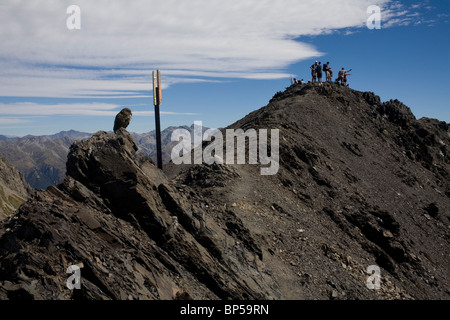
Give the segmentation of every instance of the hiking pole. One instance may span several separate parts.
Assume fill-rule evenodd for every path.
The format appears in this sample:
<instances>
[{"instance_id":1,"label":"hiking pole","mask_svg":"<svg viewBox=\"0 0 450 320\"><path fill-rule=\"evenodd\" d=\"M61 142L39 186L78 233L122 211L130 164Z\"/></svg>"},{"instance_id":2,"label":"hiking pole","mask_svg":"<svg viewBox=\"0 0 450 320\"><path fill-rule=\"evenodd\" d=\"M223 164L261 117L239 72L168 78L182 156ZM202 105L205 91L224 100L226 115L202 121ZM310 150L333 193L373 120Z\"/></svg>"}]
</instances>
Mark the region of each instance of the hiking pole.
<instances>
[{"instance_id":1,"label":"hiking pole","mask_svg":"<svg viewBox=\"0 0 450 320\"><path fill-rule=\"evenodd\" d=\"M153 101L155 109L155 114L156 136L157 158L157 167L162 170L163 169L162 158L161 136L160 119L160 112L159 108L162 100L161 81L161 75L159 70L152 72L153 80Z\"/></svg>"}]
</instances>

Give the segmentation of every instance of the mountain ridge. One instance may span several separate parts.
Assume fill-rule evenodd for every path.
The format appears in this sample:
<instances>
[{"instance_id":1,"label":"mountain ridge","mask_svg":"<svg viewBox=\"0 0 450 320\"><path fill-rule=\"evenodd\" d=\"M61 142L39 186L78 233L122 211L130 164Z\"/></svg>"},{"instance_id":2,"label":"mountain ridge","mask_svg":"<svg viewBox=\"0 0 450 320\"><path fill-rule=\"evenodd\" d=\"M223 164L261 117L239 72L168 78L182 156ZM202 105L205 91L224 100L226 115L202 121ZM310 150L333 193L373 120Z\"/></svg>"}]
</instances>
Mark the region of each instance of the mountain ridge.
<instances>
[{"instance_id":1,"label":"mountain ridge","mask_svg":"<svg viewBox=\"0 0 450 320\"><path fill-rule=\"evenodd\" d=\"M421 291L424 287L414 278L416 273L423 274L422 263L434 270L439 263L440 271L424 281L435 283L440 277L442 293L434 297L448 297L450 290L441 277L448 273L448 257L441 256L441 250L448 251L450 211L449 155L450 135L449 124L433 119L415 119L409 108L397 100L382 102L373 92L361 92L332 84L321 86L308 84L292 86L274 96L267 106L253 112L225 129L280 129L280 170L276 176L259 177L259 169L252 166L228 175L223 185L212 183L217 172L205 166L172 166L166 170L170 177L193 188L201 194L217 200L216 206L231 206L246 226L252 225L252 230L259 230L266 243L282 248L280 253L272 249L274 255L278 254L294 265L301 265L301 256L308 262L303 266L302 287L305 292L317 279L317 268L332 269L320 253L337 263L335 275L321 276L330 297L344 299L348 298L348 287L356 288L342 279L356 276L353 263L363 272L354 257L355 252L394 277L384 276L389 288L378 293L386 298L427 297ZM315 250L298 250L297 245L314 243ZM414 289L402 290L399 281L413 284ZM312 289L309 298L314 299L320 294ZM271 218L278 213L277 224Z\"/></svg>"},{"instance_id":2,"label":"mountain ridge","mask_svg":"<svg viewBox=\"0 0 450 320\"><path fill-rule=\"evenodd\" d=\"M136 153L137 143L127 131L121 130L117 135L99 131L90 138L71 145L67 163L67 176L61 184L36 192L13 216L0 223L0 299L261 299L331 299L335 300L386 299L450 299L448 265L450 207L449 156L450 132L448 124L429 119L417 120L406 106L395 100L383 102L372 92L360 92L333 84L317 85L294 85L279 93L265 106L224 129L279 129L280 166L277 175L261 176L260 165L213 164L185 165L166 164L162 173L143 153ZM71 290L66 287L67 267L81 264L81 290ZM380 287L376 290L368 286L373 266L380 271Z\"/></svg>"}]
</instances>

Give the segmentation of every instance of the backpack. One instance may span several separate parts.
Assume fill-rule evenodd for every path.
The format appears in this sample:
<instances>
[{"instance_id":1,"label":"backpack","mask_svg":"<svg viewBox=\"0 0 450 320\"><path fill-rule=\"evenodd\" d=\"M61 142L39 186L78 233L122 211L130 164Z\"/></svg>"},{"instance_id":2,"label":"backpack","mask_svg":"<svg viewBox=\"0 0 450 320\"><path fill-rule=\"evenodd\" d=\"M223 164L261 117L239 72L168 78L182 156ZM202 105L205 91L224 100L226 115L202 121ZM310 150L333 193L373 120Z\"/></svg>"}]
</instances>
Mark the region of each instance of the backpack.
<instances>
[{"instance_id":1,"label":"backpack","mask_svg":"<svg viewBox=\"0 0 450 320\"><path fill-rule=\"evenodd\" d=\"M322 71L321 65L317 65L316 70L316 71L319 75Z\"/></svg>"},{"instance_id":2,"label":"backpack","mask_svg":"<svg viewBox=\"0 0 450 320\"><path fill-rule=\"evenodd\" d=\"M323 67L323 71L325 72L329 70L329 67L325 64Z\"/></svg>"}]
</instances>

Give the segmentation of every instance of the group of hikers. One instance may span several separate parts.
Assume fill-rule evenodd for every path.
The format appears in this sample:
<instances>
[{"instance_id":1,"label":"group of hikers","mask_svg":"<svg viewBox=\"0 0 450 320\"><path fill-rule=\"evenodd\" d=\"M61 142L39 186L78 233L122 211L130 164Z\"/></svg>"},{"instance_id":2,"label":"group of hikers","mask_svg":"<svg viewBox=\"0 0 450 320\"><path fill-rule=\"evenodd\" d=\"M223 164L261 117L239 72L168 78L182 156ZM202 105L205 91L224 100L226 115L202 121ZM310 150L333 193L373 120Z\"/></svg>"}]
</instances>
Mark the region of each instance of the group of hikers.
<instances>
[{"instance_id":1,"label":"group of hikers","mask_svg":"<svg viewBox=\"0 0 450 320\"><path fill-rule=\"evenodd\" d=\"M325 75L325 82L332 83L333 71L330 66L330 62L328 62L322 66L321 62L316 61L310 68L311 69L312 83L318 83L321 85L323 82L323 75ZM346 71L344 67L338 72L338 76L335 81L336 84L340 84L346 86L348 86L347 80L347 76L352 75L348 73L353 69L347 70ZM298 83L303 84L303 80L297 81L294 77L294 83Z\"/></svg>"}]
</instances>

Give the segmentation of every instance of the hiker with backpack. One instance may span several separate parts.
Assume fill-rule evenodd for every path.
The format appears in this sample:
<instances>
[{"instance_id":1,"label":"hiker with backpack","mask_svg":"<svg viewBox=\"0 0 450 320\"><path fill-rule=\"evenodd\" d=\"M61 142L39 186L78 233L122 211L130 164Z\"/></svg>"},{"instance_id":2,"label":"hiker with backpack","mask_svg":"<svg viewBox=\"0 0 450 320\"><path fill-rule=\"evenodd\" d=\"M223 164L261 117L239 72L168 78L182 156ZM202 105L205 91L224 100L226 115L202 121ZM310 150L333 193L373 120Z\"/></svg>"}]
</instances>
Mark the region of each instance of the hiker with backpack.
<instances>
[{"instance_id":1,"label":"hiker with backpack","mask_svg":"<svg viewBox=\"0 0 450 320\"><path fill-rule=\"evenodd\" d=\"M317 79L320 84L322 84L322 66L320 61L316 67L316 69Z\"/></svg>"},{"instance_id":2,"label":"hiker with backpack","mask_svg":"<svg viewBox=\"0 0 450 320\"><path fill-rule=\"evenodd\" d=\"M330 67L328 70L329 76L330 77L326 80L330 83L332 83L333 71Z\"/></svg>"}]
</instances>

